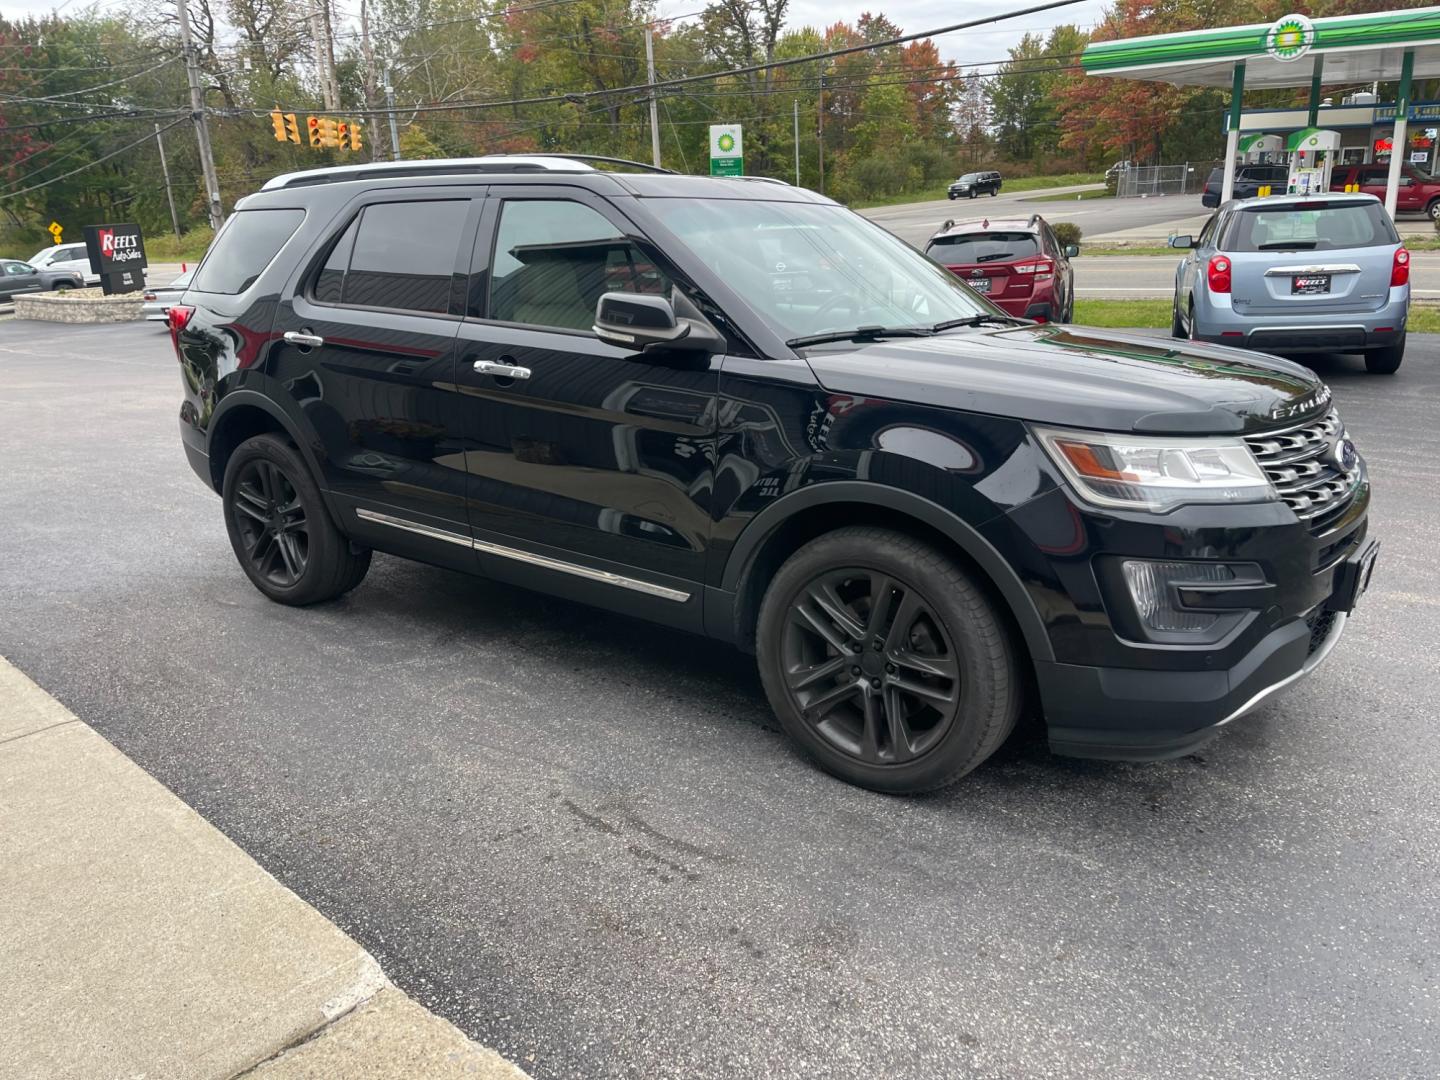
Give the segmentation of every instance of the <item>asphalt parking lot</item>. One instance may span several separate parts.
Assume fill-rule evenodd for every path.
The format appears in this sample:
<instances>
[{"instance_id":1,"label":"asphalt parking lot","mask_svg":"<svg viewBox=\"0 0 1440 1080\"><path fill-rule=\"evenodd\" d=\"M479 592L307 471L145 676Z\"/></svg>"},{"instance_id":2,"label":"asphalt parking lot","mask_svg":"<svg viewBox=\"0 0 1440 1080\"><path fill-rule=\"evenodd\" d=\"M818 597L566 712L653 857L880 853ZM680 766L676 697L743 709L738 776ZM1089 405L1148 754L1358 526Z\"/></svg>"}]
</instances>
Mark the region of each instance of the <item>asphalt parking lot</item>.
<instances>
[{"instance_id":1,"label":"asphalt parking lot","mask_svg":"<svg viewBox=\"0 0 1440 1080\"><path fill-rule=\"evenodd\" d=\"M1064 760L1023 738L944 795L903 801L849 788L799 761L776 730L749 659L684 634L379 555L365 584L337 604L297 611L265 602L234 564L215 497L188 470L178 440L179 377L160 326L70 327L11 321L0 326L0 651L369 949L404 990L543 1080L626 1077L1271 1077L1422 1078L1440 1073L1440 689L1440 493L1440 337L1416 337L1397 377L1369 377L1354 357L1316 360L1374 474L1373 532L1385 542L1374 585L1341 644L1321 671L1190 758L1148 767Z\"/></svg>"}]
</instances>

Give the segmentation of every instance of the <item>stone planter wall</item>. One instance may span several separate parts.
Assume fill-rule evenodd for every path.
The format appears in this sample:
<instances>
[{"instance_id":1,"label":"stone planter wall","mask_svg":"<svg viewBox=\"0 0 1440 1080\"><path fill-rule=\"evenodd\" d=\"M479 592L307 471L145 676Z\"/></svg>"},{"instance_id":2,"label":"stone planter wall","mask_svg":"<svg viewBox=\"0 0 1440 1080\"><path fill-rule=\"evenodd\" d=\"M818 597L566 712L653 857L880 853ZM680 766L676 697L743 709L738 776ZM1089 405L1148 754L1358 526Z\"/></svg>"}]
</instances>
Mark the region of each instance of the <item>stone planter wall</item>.
<instances>
[{"instance_id":1,"label":"stone planter wall","mask_svg":"<svg viewBox=\"0 0 1440 1080\"><path fill-rule=\"evenodd\" d=\"M118 296L105 297L98 287L61 293L20 294L14 297L15 318L64 323L112 323L139 320L142 316L143 301L139 292Z\"/></svg>"}]
</instances>

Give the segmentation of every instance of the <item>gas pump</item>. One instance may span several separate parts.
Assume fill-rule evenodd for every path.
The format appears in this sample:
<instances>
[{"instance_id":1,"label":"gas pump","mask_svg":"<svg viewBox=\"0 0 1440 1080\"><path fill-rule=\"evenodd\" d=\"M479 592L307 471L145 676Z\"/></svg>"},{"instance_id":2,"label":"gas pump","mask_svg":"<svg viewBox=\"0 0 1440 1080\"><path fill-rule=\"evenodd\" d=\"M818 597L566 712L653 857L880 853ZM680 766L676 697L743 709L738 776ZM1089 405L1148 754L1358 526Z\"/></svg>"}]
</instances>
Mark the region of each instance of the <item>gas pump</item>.
<instances>
[{"instance_id":1,"label":"gas pump","mask_svg":"<svg viewBox=\"0 0 1440 1080\"><path fill-rule=\"evenodd\" d=\"M1237 149L1242 165L1271 164L1273 160L1268 156L1282 153L1285 147L1283 137L1273 134L1254 133L1247 135L1241 135L1237 145Z\"/></svg>"},{"instance_id":2,"label":"gas pump","mask_svg":"<svg viewBox=\"0 0 1440 1080\"><path fill-rule=\"evenodd\" d=\"M1286 148L1291 154L1286 191L1291 194L1305 194L1328 192L1332 168L1340 153L1340 135L1336 131L1308 128L1292 133L1287 140Z\"/></svg>"}]
</instances>

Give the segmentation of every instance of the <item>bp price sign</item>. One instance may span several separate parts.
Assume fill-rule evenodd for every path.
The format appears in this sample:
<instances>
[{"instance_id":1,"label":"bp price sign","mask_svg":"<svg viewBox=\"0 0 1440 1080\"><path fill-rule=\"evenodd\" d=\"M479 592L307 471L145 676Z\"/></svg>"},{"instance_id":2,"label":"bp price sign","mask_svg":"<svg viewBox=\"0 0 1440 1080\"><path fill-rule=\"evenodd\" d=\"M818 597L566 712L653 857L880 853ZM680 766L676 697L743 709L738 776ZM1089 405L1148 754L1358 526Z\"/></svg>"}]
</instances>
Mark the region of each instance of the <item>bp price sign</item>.
<instances>
[{"instance_id":1,"label":"bp price sign","mask_svg":"<svg viewBox=\"0 0 1440 1080\"><path fill-rule=\"evenodd\" d=\"M743 176L743 155L742 126L738 124L710 125L710 174L714 176Z\"/></svg>"}]
</instances>

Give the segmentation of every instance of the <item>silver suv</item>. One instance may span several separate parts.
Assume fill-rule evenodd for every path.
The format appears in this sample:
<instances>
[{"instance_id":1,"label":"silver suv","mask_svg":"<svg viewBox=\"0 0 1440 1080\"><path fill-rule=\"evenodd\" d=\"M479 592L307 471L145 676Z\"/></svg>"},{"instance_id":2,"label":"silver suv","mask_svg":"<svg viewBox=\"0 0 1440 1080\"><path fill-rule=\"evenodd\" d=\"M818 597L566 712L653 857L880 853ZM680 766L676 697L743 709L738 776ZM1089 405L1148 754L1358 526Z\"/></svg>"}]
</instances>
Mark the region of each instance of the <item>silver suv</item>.
<instances>
[{"instance_id":1,"label":"silver suv","mask_svg":"<svg viewBox=\"0 0 1440 1080\"><path fill-rule=\"evenodd\" d=\"M1218 209L1197 237L1175 236L1169 246L1188 251L1176 271L1172 326L1174 336L1279 353L1363 353L1369 372L1393 374L1402 363L1410 294L1409 255L1378 198L1362 194L1325 194L1302 196L1271 196L1233 201Z\"/></svg>"}]
</instances>

